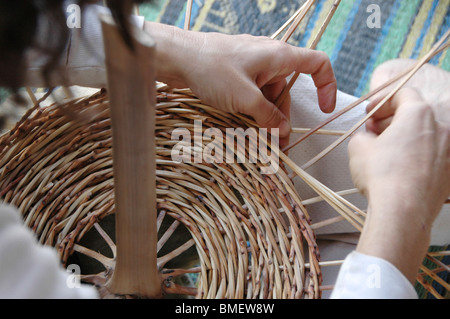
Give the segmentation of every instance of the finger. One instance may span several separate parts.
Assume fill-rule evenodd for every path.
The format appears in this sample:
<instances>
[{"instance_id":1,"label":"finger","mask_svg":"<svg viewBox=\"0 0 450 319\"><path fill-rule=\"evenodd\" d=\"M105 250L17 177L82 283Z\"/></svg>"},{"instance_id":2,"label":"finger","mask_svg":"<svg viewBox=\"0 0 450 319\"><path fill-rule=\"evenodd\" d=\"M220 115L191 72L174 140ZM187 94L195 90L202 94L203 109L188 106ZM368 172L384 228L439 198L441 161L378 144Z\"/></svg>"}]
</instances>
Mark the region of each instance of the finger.
<instances>
[{"instance_id":1,"label":"finger","mask_svg":"<svg viewBox=\"0 0 450 319\"><path fill-rule=\"evenodd\" d=\"M414 105L423 104L423 100L419 92L411 88L404 88L400 90L376 112L374 114L366 123L366 129L371 132L378 135L382 133L392 124L394 115L397 113L398 108L402 107L402 112L404 108L404 112L412 113L413 108L417 110ZM368 105L367 110L369 112L381 101L382 97L378 97L377 99L372 102Z\"/></svg>"},{"instance_id":2,"label":"finger","mask_svg":"<svg viewBox=\"0 0 450 319\"><path fill-rule=\"evenodd\" d=\"M244 106L238 107L238 111L245 114L252 116L258 125L262 128L279 128L279 134L280 138L284 138L289 136L291 129L288 117L278 108L263 95L262 91L256 88L246 93L247 99L245 100L246 104Z\"/></svg>"},{"instance_id":3,"label":"finger","mask_svg":"<svg viewBox=\"0 0 450 319\"><path fill-rule=\"evenodd\" d=\"M283 91L287 84L287 82L285 78L274 83L268 84L262 87L261 90L266 99L273 103L275 103L279 96ZM280 111L286 116L286 118L290 119L290 96L288 95L281 105L279 107Z\"/></svg>"},{"instance_id":4,"label":"finger","mask_svg":"<svg viewBox=\"0 0 450 319\"><path fill-rule=\"evenodd\" d=\"M356 133L350 140L348 144L348 150L349 156L350 158L354 158L359 156L362 154L367 154L371 153L369 152L371 148L370 144L376 139L376 135L372 133L360 131L361 132Z\"/></svg>"},{"instance_id":5,"label":"finger","mask_svg":"<svg viewBox=\"0 0 450 319\"><path fill-rule=\"evenodd\" d=\"M402 72L406 70L418 62L416 60L408 59L393 59L385 62L378 66L373 73L370 83L370 89L373 90L387 82ZM392 85L385 89L385 92L389 92L389 88L393 89L391 88L396 85L392 83ZM419 76L423 68L421 68L415 76ZM406 85L409 86L410 82Z\"/></svg>"},{"instance_id":6,"label":"finger","mask_svg":"<svg viewBox=\"0 0 450 319\"><path fill-rule=\"evenodd\" d=\"M366 184L367 178L365 175L367 162L366 157L370 155L371 147L376 137L375 135L369 132L359 132L353 136L350 140L348 145L349 163L351 173L353 182L360 192L364 193L365 195L367 186Z\"/></svg>"},{"instance_id":7,"label":"finger","mask_svg":"<svg viewBox=\"0 0 450 319\"><path fill-rule=\"evenodd\" d=\"M288 95L283 102L279 107L280 110L283 115L285 115L289 122L290 124L290 111L291 101L291 97L292 96ZM280 148L284 148L289 145L291 129L291 127L289 124L289 132L290 133L285 136L283 134L280 138Z\"/></svg>"},{"instance_id":8,"label":"finger","mask_svg":"<svg viewBox=\"0 0 450 319\"><path fill-rule=\"evenodd\" d=\"M411 88L405 88L401 90L393 97L392 102L396 107L396 112L392 118L392 121L388 128L384 129L383 135L388 131L401 138L409 136L416 136L418 132L427 133L425 134L431 136L437 131L437 123L431 106L424 101L422 99L421 95L415 90Z\"/></svg>"},{"instance_id":9,"label":"finger","mask_svg":"<svg viewBox=\"0 0 450 319\"><path fill-rule=\"evenodd\" d=\"M402 72L406 70L413 65L417 61L405 59L394 59L385 62L378 66L373 73L370 83L370 90L372 91L383 85ZM393 83L371 98L371 100L374 100L381 96L386 96L397 84ZM406 85L408 86L409 81Z\"/></svg>"},{"instance_id":10,"label":"finger","mask_svg":"<svg viewBox=\"0 0 450 319\"><path fill-rule=\"evenodd\" d=\"M392 118L395 114L400 105L406 104L409 105L412 103L422 103L423 100L419 92L414 89L407 87L400 90L390 99L383 105L372 115L371 120L366 123L366 128L371 131L377 134L381 134L392 122ZM372 111L385 97L379 95L376 99L369 103L366 109L368 113Z\"/></svg>"},{"instance_id":11,"label":"finger","mask_svg":"<svg viewBox=\"0 0 450 319\"><path fill-rule=\"evenodd\" d=\"M385 129L391 125L393 117L392 116L385 119L379 120L374 120L373 118L369 119L366 123L366 127L367 131L369 131L375 134L379 135L383 133Z\"/></svg>"},{"instance_id":12,"label":"finger","mask_svg":"<svg viewBox=\"0 0 450 319\"><path fill-rule=\"evenodd\" d=\"M390 106L394 111L394 121L398 117L403 116L404 114L408 115L412 115L419 116L416 113L422 109L422 106L426 104L423 99L421 95L418 91L410 87L406 87L401 89L394 95L390 101Z\"/></svg>"},{"instance_id":13,"label":"finger","mask_svg":"<svg viewBox=\"0 0 450 319\"><path fill-rule=\"evenodd\" d=\"M261 90L263 94L270 102L275 103L279 96L283 91L287 84L287 82L286 78L282 78L276 81L271 81L261 87Z\"/></svg>"},{"instance_id":14,"label":"finger","mask_svg":"<svg viewBox=\"0 0 450 319\"><path fill-rule=\"evenodd\" d=\"M261 90L268 101L275 103L278 97L287 85L287 81L284 78L279 81L263 86ZM279 109L284 116L290 121L290 112L291 98L289 94L283 102L279 107ZM285 137L280 137L279 143L281 149L289 145L289 141L290 133Z\"/></svg>"},{"instance_id":15,"label":"finger","mask_svg":"<svg viewBox=\"0 0 450 319\"><path fill-rule=\"evenodd\" d=\"M292 47L294 58L294 70L300 73L311 74L313 80L317 89L319 105L322 111L328 113L334 111L336 104L337 84L331 63L328 57L324 52L295 47Z\"/></svg>"},{"instance_id":16,"label":"finger","mask_svg":"<svg viewBox=\"0 0 450 319\"><path fill-rule=\"evenodd\" d=\"M392 69L389 62L385 62L387 63L382 64L376 68L372 75L370 82L370 91L377 89L389 81L395 74L393 74ZM393 88L394 83L391 85L377 93L377 94L371 97L372 101L383 97L387 95Z\"/></svg>"},{"instance_id":17,"label":"finger","mask_svg":"<svg viewBox=\"0 0 450 319\"><path fill-rule=\"evenodd\" d=\"M377 121L391 117L395 114L395 110L396 110L395 106L391 103L391 100L389 100L373 114L371 118L372 118ZM386 97L384 96L378 96L378 97L369 103L366 108L366 112L369 113Z\"/></svg>"}]
</instances>

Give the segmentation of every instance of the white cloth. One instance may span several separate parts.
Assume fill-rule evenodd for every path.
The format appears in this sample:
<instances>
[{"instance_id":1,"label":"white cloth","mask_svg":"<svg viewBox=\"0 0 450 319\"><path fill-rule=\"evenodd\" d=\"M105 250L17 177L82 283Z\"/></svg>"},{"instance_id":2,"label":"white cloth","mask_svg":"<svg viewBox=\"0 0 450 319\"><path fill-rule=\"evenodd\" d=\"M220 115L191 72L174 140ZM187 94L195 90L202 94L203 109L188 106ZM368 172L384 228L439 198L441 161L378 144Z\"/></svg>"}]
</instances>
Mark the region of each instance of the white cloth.
<instances>
[{"instance_id":1,"label":"white cloth","mask_svg":"<svg viewBox=\"0 0 450 319\"><path fill-rule=\"evenodd\" d=\"M109 9L96 5L87 5L84 9L81 18L81 28L71 28L70 38L65 51L62 55L60 64L58 69L52 73L50 85L47 85L42 76L42 70L47 61L38 51L32 50L26 53L28 68L27 66L26 86L31 87L42 87L62 85L68 86L77 85L99 88L106 87L106 69L104 61L105 56L104 51L101 24L99 17L102 14L110 14ZM38 43L46 41L46 36L51 33L51 25L42 18L39 25L39 33ZM137 27L142 29L144 24L144 17L140 16L132 16L132 23Z\"/></svg>"},{"instance_id":2,"label":"white cloth","mask_svg":"<svg viewBox=\"0 0 450 319\"><path fill-rule=\"evenodd\" d=\"M383 259L362 254L353 250L346 258L342 265L333 291L331 295L331 299L417 299L418 296L413 286L399 270L390 263Z\"/></svg>"},{"instance_id":3,"label":"white cloth","mask_svg":"<svg viewBox=\"0 0 450 319\"><path fill-rule=\"evenodd\" d=\"M39 245L36 239L29 229L23 225L18 211L11 207L4 205L0 205L0 299L73 299L78 298L89 299L98 298L98 294L95 288L79 283L79 278L77 273L64 270L54 249L50 247Z\"/></svg>"}]
</instances>

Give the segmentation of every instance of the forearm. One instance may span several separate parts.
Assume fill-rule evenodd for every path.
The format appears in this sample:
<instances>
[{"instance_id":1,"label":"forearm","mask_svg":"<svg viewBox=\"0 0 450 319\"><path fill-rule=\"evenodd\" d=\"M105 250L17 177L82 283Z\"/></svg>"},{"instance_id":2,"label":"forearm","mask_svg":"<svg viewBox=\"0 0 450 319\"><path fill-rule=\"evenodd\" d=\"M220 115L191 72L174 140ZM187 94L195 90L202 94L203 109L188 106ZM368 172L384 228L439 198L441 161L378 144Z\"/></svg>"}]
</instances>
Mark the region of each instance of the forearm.
<instances>
[{"instance_id":1,"label":"forearm","mask_svg":"<svg viewBox=\"0 0 450 319\"><path fill-rule=\"evenodd\" d=\"M405 88L397 93L390 101L388 106L396 111L391 124L379 135L368 132L356 134L349 143L350 166L354 183L362 193L367 196L369 202L368 215L357 251L385 259L393 264L407 277L410 282L414 281L429 245L432 226L450 192L449 132L448 128L438 122L432 108L425 102L417 91Z\"/></svg>"},{"instance_id":2,"label":"forearm","mask_svg":"<svg viewBox=\"0 0 450 319\"><path fill-rule=\"evenodd\" d=\"M414 283L420 266L424 258L429 245L431 227L431 223L427 223L419 218L425 215L422 211L424 209L420 202L390 201L385 197L381 200L372 200L368 210L368 216L357 247L357 251L364 254L381 258L388 261L401 271L410 282Z\"/></svg>"},{"instance_id":3,"label":"forearm","mask_svg":"<svg viewBox=\"0 0 450 319\"><path fill-rule=\"evenodd\" d=\"M193 58L191 50L187 47L200 49L203 44L203 34L183 30L174 26L146 21L144 23L144 30L157 42L155 60L157 80L179 88L187 87L185 67L187 64L192 63Z\"/></svg>"}]
</instances>

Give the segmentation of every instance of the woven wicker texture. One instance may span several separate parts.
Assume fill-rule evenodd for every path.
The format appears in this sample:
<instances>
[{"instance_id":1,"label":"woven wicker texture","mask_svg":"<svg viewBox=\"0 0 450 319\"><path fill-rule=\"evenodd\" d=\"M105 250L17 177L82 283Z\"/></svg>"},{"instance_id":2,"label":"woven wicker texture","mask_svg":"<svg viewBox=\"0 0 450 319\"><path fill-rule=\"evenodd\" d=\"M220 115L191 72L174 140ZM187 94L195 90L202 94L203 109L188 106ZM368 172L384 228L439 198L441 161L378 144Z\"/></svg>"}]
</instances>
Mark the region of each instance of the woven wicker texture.
<instances>
[{"instance_id":1,"label":"woven wicker texture","mask_svg":"<svg viewBox=\"0 0 450 319\"><path fill-rule=\"evenodd\" d=\"M167 293L192 293L201 298L320 298L321 271L318 263L319 254L307 212L285 170L280 168L276 174L261 174L259 169L266 164L246 162L241 164L213 163L176 163L171 158L171 152L177 140L171 139L171 130L185 128L194 134L194 120L202 120L204 128L217 127L226 136L226 128L240 128L255 127L253 123L244 117L230 117L220 111L204 105L187 91L177 92L163 91L158 95L156 136L157 140L157 185L159 226L166 215L171 217L164 232L160 231L159 249L173 233L180 222L192 234L172 252L159 256L158 264L162 274L170 274L166 281ZM91 97L60 106L37 107L9 134L4 135L0 141L2 156L0 160L0 187L4 200L18 206L28 226L38 235L40 242L57 248L62 260L66 265L74 251L92 256L105 265L105 272L97 276L87 276L87 280L101 285L115 263L109 256L101 256L93 250L87 250L80 244L84 235L94 226L103 234L99 224L105 217L114 213L114 207L110 121L107 95L104 91ZM195 244L199 260L198 267L175 273L164 268L169 261ZM178 289L171 279L176 274L183 274L198 271L198 290ZM93 116L88 124L75 120L65 111L65 105L77 114ZM103 235L114 253L113 234ZM205 140L203 148L211 142Z\"/></svg>"}]
</instances>

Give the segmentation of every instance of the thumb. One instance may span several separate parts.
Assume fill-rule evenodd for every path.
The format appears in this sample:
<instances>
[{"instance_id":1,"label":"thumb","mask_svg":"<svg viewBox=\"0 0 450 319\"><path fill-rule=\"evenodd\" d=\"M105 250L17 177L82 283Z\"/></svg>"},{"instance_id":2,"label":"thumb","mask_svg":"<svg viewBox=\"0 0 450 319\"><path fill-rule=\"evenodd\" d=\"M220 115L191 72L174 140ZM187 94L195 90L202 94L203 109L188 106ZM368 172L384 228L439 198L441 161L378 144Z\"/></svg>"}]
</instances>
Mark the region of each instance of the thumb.
<instances>
[{"instance_id":1,"label":"thumb","mask_svg":"<svg viewBox=\"0 0 450 319\"><path fill-rule=\"evenodd\" d=\"M353 136L349 142L348 146L349 162L350 171L352 176L353 181L355 185L361 193L365 194L367 187L367 175L366 177L367 170L366 166L370 157L372 146L376 138L376 134L369 132L359 132Z\"/></svg>"}]
</instances>

